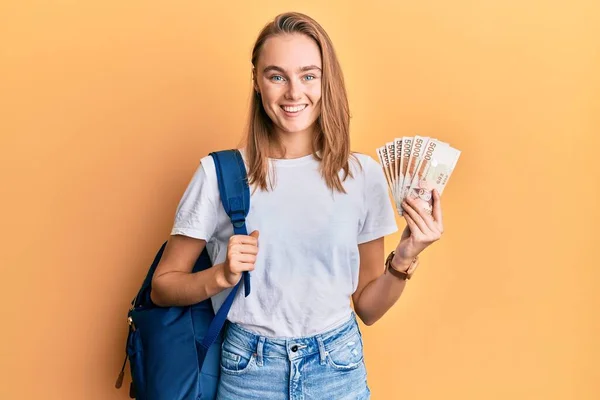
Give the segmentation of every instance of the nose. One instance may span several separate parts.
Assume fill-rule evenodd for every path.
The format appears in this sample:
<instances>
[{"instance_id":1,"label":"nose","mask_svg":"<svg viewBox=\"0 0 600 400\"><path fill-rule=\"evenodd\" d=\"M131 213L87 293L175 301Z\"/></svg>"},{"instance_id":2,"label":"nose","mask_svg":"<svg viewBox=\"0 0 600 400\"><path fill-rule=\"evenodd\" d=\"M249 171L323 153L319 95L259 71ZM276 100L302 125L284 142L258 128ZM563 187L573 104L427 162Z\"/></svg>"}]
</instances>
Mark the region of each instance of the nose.
<instances>
[{"instance_id":1,"label":"nose","mask_svg":"<svg viewBox=\"0 0 600 400\"><path fill-rule=\"evenodd\" d=\"M290 79L288 85L288 89L286 93L286 98L289 100L296 100L300 98L301 96L301 83L296 80L292 79Z\"/></svg>"}]
</instances>

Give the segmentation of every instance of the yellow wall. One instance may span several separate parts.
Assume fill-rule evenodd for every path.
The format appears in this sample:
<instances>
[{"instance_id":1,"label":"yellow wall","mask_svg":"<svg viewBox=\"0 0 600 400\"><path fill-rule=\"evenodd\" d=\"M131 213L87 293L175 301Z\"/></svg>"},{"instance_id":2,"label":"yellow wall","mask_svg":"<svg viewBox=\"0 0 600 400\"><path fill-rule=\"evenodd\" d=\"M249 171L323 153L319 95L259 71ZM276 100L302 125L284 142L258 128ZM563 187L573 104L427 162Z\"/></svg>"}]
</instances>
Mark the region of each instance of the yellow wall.
<instances>
[{"instance_id":1,"label":"yellow wall","mask_svg":"<svg viewBox=\"0 0 600 400\"><path fill-rule=\"evenodd\" d=\"M598 234L600 181L598 159L600 116L600 4L596 1L456 1L386 2L260 1L256 2L154 1L3 1L0 7L0 175L1 266L0 399L95 400L127 399L126 390L112 387L122 362L127 307L159 245L168 235L176 205L200 158L212 150L236 146L241 135L251 86L249 52L261 25L282 10L307 12L323 24L335 42L346 76L351 104L353 149L375 156L375 148L398 135L435 135L464 151L443 198L446 232L444 238L424 253L422 265L399 302L373 327L364 327L368 373L374 399L600 399L600 347L599 296L594 290L599 278ZM386 238L386 251L392 250L400 234Z\"/></svg>"}]
</instances>

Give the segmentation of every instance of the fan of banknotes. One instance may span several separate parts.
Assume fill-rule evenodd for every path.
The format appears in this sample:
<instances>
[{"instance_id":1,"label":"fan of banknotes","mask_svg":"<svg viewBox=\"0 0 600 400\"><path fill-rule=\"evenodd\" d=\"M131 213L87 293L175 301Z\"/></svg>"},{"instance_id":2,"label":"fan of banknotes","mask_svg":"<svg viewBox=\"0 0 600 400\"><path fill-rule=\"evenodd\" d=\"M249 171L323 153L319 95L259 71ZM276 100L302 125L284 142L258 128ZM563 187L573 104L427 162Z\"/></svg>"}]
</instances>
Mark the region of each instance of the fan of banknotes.
<instances>
[{"instance_id":1,"label":"fan of banknotes","mask_svg":"<svg viewBox=\"0 0 600 400\"><path fill-rule=\"evenodd\" d=\"M416 199L418 204L430 214L432 213L432 190L436 189L441 195L458 161L461 151L451 147L449 144L434 138L418 136L396 138L384 146L377 148L377 153L382 166L399 215L403 216L402 201L407 197Z\"/></svg>"}]
</instances>

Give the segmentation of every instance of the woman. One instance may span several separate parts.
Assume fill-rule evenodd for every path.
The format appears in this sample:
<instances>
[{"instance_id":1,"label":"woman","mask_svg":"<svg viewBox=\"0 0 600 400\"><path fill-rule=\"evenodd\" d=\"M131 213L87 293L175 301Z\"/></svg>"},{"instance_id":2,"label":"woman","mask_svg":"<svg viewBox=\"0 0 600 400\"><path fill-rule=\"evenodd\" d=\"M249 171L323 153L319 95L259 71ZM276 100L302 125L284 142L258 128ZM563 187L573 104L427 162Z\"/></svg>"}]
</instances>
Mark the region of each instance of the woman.
<instances>
[{"instance_id":1,"label":"woman","mask_svg":"<svg viewBox=\"0 0 600 400\"><path fill-rule=\"evenodd\" d=\"M159 305L190 305L211 297L216 311L245 271L251 271L252 293L247 298L239 291L230 311L224 334L218 399L353 399L368 399L370 395L363 358L362 336L355 317L372 326L396 302L406 284L407 270L414 271L418 254L442 235L442 216L439 195L435 192L433 216L416 209L410 202L402 204L407 225L395 250L388 258L384 269L384 236L396 232L397 228L384 174L379 164L370 157L350 152L348 103L342 73L330 39L320 25L308 16L297 13L286 13L278 16L261 31L252 52L253 94L245 148L240 149L246 163L251 191L251 208L246 222L250 235L234 235L229 219L220 205L215 166L210 155L203 158L178 207L170 239L153 279L152 299ZM206 245L215 267L191 274L192 267Z\"/></svg>"}]
</instances>

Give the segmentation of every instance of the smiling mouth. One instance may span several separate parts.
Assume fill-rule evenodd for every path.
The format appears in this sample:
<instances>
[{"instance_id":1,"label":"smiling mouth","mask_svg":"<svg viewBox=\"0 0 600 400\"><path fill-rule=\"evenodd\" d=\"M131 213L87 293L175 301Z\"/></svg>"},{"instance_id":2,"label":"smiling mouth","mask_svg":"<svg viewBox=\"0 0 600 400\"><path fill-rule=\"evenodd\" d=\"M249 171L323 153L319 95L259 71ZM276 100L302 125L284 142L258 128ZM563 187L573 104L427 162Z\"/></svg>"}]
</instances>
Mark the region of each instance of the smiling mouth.
<instances>
[{"instance_id":1,"label":"smiling mouth","mask_svg":"<svg viewBox=\"0 0 600 400\"><path fill-rule=\"evenodd\" d=\"M308 106L305 104L301 105L295 106L288 106L282 105L281 108L287 113L288 113L292 114L297 113L305 109Z\"/></svg>"}]
</instances>

